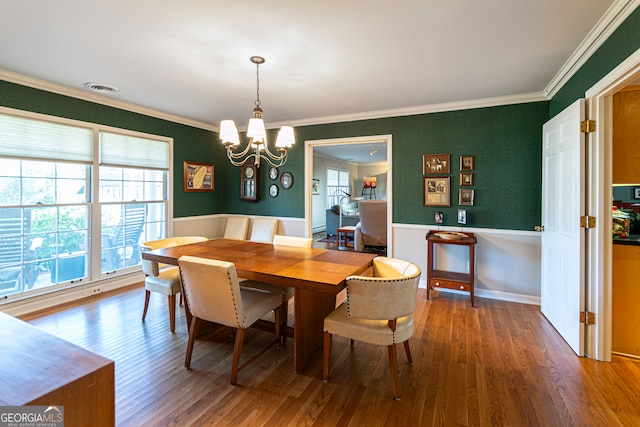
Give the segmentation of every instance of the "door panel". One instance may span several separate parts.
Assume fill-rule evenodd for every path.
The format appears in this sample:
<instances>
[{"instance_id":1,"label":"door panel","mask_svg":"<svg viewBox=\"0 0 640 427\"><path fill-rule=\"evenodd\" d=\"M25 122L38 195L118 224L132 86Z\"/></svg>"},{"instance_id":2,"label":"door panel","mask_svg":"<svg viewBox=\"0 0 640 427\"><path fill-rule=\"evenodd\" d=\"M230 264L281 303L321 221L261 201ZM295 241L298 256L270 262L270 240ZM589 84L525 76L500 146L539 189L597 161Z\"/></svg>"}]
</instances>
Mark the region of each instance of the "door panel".
<instances>
[{"instance_id":1,"label":"door panel","mask_svg":"<svg viewBox=\"0 0 640 427\"><path fill-rule=\"evenodd\" d=\"M584 265L584 232L580 225L580 216L584 214L584 179L585 153L584 134L580 132L580 121L584 120L584 100L578 100L561 113L545 124L543 128L543 163L542 225L545 227L542 233L541 284L541 310L545 316L578 355L584 355L584 329L579 320L580 312L584 306Z\"/></svg>"}]
</instances>

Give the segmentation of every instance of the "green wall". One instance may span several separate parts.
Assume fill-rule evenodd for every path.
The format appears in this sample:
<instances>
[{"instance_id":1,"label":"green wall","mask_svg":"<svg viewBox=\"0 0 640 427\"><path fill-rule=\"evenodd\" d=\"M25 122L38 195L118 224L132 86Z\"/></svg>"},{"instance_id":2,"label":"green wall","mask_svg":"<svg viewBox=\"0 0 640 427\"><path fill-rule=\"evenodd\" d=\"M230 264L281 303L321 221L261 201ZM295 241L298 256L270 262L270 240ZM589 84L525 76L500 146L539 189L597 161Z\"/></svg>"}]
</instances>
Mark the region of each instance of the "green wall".
<instances>
[{"instance_id":1,"label":"green wall","mask_svg":"<svg viewBox=\"0 0 640 427\"><path fill-rule=\"evenodd\" d=\"M542 125L548 118L548 102L541 102L488 108L301 127L296 128L297 145L284 169L290 169L301 181L302 169L292 165L303 165L304 141L310 140L391 134L393 139L393 221L397 223L420 224L433 224L435 211L445 212L445 225L457 225L459 169L458 160L460 155L474 155L475 159L474 179L475 203L473 207L465 207L468 216L467 225L474 227L532 230L534 226L539 224L541 176L541 139ZM451 179L451 208L423 207L423 192L422 154L450 153L452 162ZM300 203L287 204L288 216L303 217L303 187L295 184L292 189L281 193L292 193ZM225 208L229 205L237 195L225 192ZM268 209L281 201L279 196L264 205Z\"/></svg>"},{"instance_id":2,"label":"green wall","mask_svg":"<svg viewBox=\"0 0 640 427\"><path fill-rule=\"evenodd\" d=\"M281 189L277 199L268 196L268 186L274 182L267 177L268 165L261 166L261 200L255 204L240 199L239 169L229 164L215 132L200 129L6 82L0 81L0 105L13 108L64 117L174 138L174 217L182 217L221 213L264 215L304 218L304 141L309 140L388 134L393 135L393 182L394 202L393 221L397 223L432 224L434 211L444 211L446 225L456 225L458 182L458 155L475 155L474 185L476 206L464 208L468 211L468 227L532 230L540 221L542 124L583 95L585 91L640 47L640 10L636 10L575 74L551 101L458 111L300 127L296 129L297 145L290 151L289 160L279 172L292 172L295 184L288 190ZM451 183L451 208L423 207L422 154L450 153L452 161ZM215 165L215 193L183 193L182 164L184 160L211 162ZM271 131L268 139L275 142L275 131Z\"/></svg>"},{"instance_id":3,"label":"green wall","mask_svg":"<svg viewBox=\"0 0 640 427\"><path fill-rule=\"evenodd\" d=\"M585 92L605 76L619 64L640 48L640 8L638 8L625 20L558 92L550 102L550 118L554 117L577 99L585 97Z\"/></svg>"},{"instance_id":4,"label":"green wall","mask_svg":"<svg viewBox=\"0 0 640 427\"><path fill-rule=\"evenodd\" d=\"M19 85L0 80L0 105L6 107L83 121L174 138L174 217L182 217L196 215L214 214L223 212L222 190L223 186L223 174L219 167L225 153L215 146L216 136L214 132L180 124L86 101ZM212 193L183 193L183 160L210 162L216 166L214 173L214 183L216 191Z\"/></svg>"}]
</instances>

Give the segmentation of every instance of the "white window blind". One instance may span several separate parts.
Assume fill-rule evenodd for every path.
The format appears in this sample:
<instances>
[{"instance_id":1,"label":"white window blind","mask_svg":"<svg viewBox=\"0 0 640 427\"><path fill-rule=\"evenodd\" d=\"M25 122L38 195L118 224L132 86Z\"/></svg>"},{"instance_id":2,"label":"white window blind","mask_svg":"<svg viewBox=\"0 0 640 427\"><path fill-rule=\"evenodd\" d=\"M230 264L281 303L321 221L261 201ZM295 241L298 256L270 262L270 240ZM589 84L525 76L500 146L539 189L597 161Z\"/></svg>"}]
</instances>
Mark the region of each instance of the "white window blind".
<instances>
[{"instance_id":1,"label":"white window blind","mask_svg":"<svg viewBox=\"0 0 640 427\"><path fill-rule=\"evenodd\" d=\"M87 163L92 162L93 154L93 141L91 129L40 120L5 114L0 114L0 155L21 158L30 158L75 161Z\"/></svg>"},{"instance_id":2,"label":"white window blind","mask_svg":"<svg viewBox=\"0 0 640 427\"><path fill-rule=\"evenodd\" d=\"M100 165L107 166L123 166L140 167L158 169L169 169L169 161L170 157L169 146L167 142L132 136L107 132L100 132L100 155L99 159Z\"/></svg>"}]
</instances>

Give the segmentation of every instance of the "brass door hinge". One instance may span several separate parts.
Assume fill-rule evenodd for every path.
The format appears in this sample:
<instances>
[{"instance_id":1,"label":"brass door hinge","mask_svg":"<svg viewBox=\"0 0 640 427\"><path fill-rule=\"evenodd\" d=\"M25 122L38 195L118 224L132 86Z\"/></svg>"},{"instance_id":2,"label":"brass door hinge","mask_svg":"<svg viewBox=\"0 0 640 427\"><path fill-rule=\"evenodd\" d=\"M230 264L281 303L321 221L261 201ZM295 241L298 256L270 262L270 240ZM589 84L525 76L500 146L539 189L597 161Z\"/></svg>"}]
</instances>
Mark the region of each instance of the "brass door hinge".
<instances>
[{"instance_id":1,"label":"brass door hinge","mask_svg":"<svg viewBox=\"0 0 640 427\"><path fill-rule=\"evenodd\" d=\"M544 226L535 226L534 230L538 232L540 232L544 231L545 227L544 229Z\"/></svg>"},{"instance_id":2,"label":"brass door hinge","mask_svg":"<svg viewBox=\"0 0 640 427\"><path fill-rule=\"evenodd\" d=\"M589 325L594 325L595 323L595 314L587 311L588 312L580 312L580 323L583 323L588 326Z\"/></svg>"},{"instance_id":3,"label":"brass door hinge","mask_svg":"<svg viewBox=\"0 0 640 427\"><path fill-rule=\"evenodd\" d=\"M594 120L585 120L580 123L581 132L585 133L589 133L594 132L596 128L596 124Z\"/></svg>"},{"instance_id":4,"label":"brass door hinge","mask_svg":"<svg viewBox=\"0 0 640 427\"><path fill-rule=\"evenodd\" d=\"M581 216L580 219L580 226L583 228L589 229L591 228L595 228L596 224L596 218L592 216Z\"/></svg>"}]
</instances>

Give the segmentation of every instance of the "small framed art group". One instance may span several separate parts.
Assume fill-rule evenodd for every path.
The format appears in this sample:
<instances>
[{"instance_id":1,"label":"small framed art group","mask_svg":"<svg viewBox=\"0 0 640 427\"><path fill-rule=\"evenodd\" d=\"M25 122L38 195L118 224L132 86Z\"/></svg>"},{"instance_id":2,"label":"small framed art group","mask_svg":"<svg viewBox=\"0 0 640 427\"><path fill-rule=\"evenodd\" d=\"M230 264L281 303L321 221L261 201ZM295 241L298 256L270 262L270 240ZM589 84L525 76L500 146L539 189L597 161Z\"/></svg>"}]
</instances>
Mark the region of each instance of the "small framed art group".
<instances>
[{"instance_id":1,"label":"small framed art group","mask_svg":"<svg viewBox=\"0 0 640 427\"><path fill-rule=\"evenodd\" d=\"M424 206L442 206L446 207L450 206L450 193L451 181L450 176L441 176L450 173L450 154L435 154L433 155L423 155L423 174Z\"/></svg>"},{"instance_id":2,"label":"small framed art group","mask_svg":"<svg viewBox=\"0 0 640 427\"><path fill-rule=\"evenodd\" d=\"M460 166L459 183L460 187L470 187L474 185L474 172L470 172L474 170L474 156L460 156ZM474 204L475 190L468 188L460 188L459 193L458 204L462 206L473 206Z\"/></svg>"},{"instance_id":3,"label":"small framed art group","mask_svg":"<svg viewBox=\"0 0 640 427\"><path fill-rule=\"evenodd\" d=\"M425 154L423 157L423 176L424 206L428 206L451 207L451 177L448 175L452 172L450 154ZM459 157L459 177L458 204L462 206L474 206L475 190L471 188L474 184L474 156L464 155ZM438 220L443 218L436 218L436 224Z\"/></svg>"}]
</instances>

